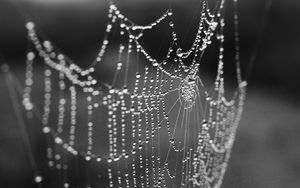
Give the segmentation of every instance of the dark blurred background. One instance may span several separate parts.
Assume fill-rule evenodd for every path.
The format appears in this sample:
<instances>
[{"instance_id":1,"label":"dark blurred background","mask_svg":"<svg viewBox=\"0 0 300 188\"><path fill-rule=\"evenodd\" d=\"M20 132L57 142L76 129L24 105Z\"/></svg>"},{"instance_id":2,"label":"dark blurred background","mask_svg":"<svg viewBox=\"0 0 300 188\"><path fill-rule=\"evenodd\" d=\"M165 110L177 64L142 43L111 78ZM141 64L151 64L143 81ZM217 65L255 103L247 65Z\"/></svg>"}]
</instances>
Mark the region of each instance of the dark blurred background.
<instances>
[{"instance_id":1,"label":"dark blurred background","mask_svg":"<svg viewBox=\"0 0 300 188\"><path fill-rule=\"evenodd\" d=\"M268 14L266 14L265 4L267 0L240 0L239 5L241 48L241 61L244 74L255 49L257 53L257 57L254 62L254 67L248 82L248 94L242 120L239 127L228 170L224 179L223 188L300 188L300 101L298 97L300 93L300 0L273 0ZM15 72L24 72L27 46L25 22L29 15L36 23L43 33L78 64L83 67L94 59L103 36L109 2L102 0L0 0L0 52L7 62ZM23 148L22 141L2 73L0 83L0 187L33 187L32 172ZM191 44L188 38L193 39L197 22L196 16L200 6L198 0L174 0L172 4L174 8L174 22L183 46L187 48ZM147 24L162 14L169 6L169 0L119 0L115 2L126 15L140 24ZM154 37L146 43L151 43L149 49L155 48L156 42ZM233 37L233 30L227 30L226 35L229 39ZM259 36L261 25L265 18L264 32ZM228 41L226 50L232 51L232 44ZM228 15L232 14L232 7L228 7ZM39 147L37 143L33 142L33 148ZM39 141L32 138L33 141Z\"/></svg>"}]
</instances>

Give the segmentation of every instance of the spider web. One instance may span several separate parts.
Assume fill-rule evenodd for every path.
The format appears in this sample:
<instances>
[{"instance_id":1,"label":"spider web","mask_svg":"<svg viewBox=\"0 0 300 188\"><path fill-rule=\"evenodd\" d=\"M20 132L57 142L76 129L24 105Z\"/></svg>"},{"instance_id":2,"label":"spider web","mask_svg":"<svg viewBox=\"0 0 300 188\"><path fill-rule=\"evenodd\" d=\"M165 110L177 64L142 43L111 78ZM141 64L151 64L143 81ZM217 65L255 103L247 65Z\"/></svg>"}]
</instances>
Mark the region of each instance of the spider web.
<instances>
[{"instance_id":1,"label":"spider web","mask_svg":"<svg viewBox=\"0 0 300 188\"><path fill-rule=\"evenodd\" d=\"M105 171L100 172L106 187L197 187L205 188L220 187L230 156L230 152L234 142L236 130L242 113L246 92L246 82L242 80L239 62L238 29L238 17L236 9L234 15L236 51L236 70L238 86L231 99L225 98L223 59L224 47L224 0L219 0L212 11L208 6L208 2L203 0L201 14L196 36L193 43L189 49L185 51L180 47L172 18L173 13L170 9L154 22L144 26L138 25L124 15L112 1L110 2L106 32L98 54L94 62L85 70L74 63L48 40L43 40L36 29L36 25L31 21L26 24L29 42L33 46L28 51L24 94L23 103L29 117L36 115L40 119L43 132L53 138L54 144L49 140L47 151L48 166L62 172L62 186L67 187L72 187L76 185L68 175L72 169L66 153L76 156L83 156L88 163L97 162ZM151 31L162 24L168 24L172 35L168 50L163 60L159 60L151 55L140 42L143 37L145 31ZM211 89L206 88L199 72L204 52L213 43L219 44L217 76ZM34 64L41 60L45 66L43 82L44 92L43 96L44 104L40 114L38 106L34 104L33 90L34 86ZM100 81L96 76L97 67L114 66L114 71L109 82ZM113 59L107 58L107 51L113 42L112 32L116 32L122 40L118 41L117 58ZM40 184L43 179L41 175L37 175L35 181ZM92 187L92 181L86 180L87 187Z\"/></svg>"}]
</instances>

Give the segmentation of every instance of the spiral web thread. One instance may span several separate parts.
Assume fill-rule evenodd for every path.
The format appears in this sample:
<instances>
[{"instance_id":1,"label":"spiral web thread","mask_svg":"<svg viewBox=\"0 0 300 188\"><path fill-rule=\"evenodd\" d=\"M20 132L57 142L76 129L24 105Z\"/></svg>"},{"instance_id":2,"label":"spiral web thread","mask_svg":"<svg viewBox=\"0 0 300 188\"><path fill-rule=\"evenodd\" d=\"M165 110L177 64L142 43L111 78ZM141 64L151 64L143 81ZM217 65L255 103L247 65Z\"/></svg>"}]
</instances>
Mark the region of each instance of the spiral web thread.
<instances>
[{"instance_id":1,"label":"spiral web thread","mask_svg":"<svg viewBox=\"0 0 300 188\"><path fill-rule=\"evenodd\" d=\"M239 62L239 55L238 16L235 8L234 15L236 49L236 70L238 86L230 100L225 99L223 60L224 26L224 6L225 0L219 0L212 12L208 6L208 2L204 0L202 4L201 16L196 36L194 42L189 50L183 51L177 42L177 37L172 20L172 9L167 10L157 21L145 26L137 25L123 14L112 1L110 2L106 32L99 52L95 60L87 69L83 69L75 64L55 47L50 41L41 39L33 22L29 22L25 25L28 30L28 38L33 47L27 54L27 61L25 85L23 97L23 102L29 118L37 109L33 102L32 92L34 84L33 69L34 62L40 59L45 63L44 80L44 103L40 119L45 134L53 138L55 145L48 144L47 152L48 166L63 171L63 187L72 187L72 182L68 175L70 168L65 153L56 148L61 148L74 156L83 155L88 164L94 161L106 168L104 176L108 181L104 181L103 187L198 187L204 188L220 187L227 165L242 111L246 93L246 82L242 80ZM160 61L150 55L139 42L145 31L149 31L161 24L168 24L171 30L172 38L168 51L164 59ZM207 90L199 74L199 68L204 51L215 41L219 46L217 75L212 89ZM96 67L101 67L105 62L115 66L114 74L110 83L98 81L95 76ZM124 41L119 43L117 58L110 62L105 61L106 52L111 43L111 36L114 29ZM97 152L97 132L100 126L105 133L106 144L105 149ZM38 175L35 180L38 184L42 181L42 176ZM143 58L148 62L144 66L139 65ZM86 116L84 122L79 120L79 115ZM87 181L87 187L93 187L91 182ZM84 107L84 115L78 112ZM86 144L82 150L82 142ZM99 115L103 120L99 122Z\"/></svg>"}]
</instances>

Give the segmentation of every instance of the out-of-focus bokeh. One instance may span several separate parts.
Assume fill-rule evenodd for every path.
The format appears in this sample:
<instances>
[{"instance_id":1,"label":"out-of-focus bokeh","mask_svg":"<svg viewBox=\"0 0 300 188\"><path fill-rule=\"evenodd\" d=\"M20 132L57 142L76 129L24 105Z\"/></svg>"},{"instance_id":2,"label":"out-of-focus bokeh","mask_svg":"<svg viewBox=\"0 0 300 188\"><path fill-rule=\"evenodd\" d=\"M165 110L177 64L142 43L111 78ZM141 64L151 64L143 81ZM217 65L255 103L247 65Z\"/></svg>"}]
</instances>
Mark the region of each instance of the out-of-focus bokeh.
<instances>
[{"instance_id":1,"label":"out-of-focus bokeh","mask_svg":"<svg viewBox=\"0 0 300 188\"><path fill-rule=\"evenodd\" d=\"M243 70L245 73L253 52L253 49L257 50L257 56L251 76L248 81L249 88L243 116L240 124L228 169L224 179L223 188L300 188L300 98L300 33L300 5L300 0L273 0L268 14L265 14L265 0L239 0L241 61ZM95 57L103 37L108 7L108 2L103 0L0 0L0 52L6 61L21 78L25 67L25 57L27 46L25 23L29 19L34 20L43 34L53 41L62 51L83 67ZM31 169L24 151L23 142L4 80L3 74L1 74L0 87L0 187L34 187ZM173 0L175 27L179 34L183 46L187 48L193 38L197 24L197 12L200 6L199 0ZM116 0L115 2L126 15L140 24L146 24L158 17L169 7L169 0ZM42 137L36 125L28 125L31 143L37 154L42 151L41 144ZM154 36L148 41L150 49L155 47L159 41ZM257 37L263 19L266 19L262 37ZM229 54L233 51L232 43L228 42L225 47ZM225 32L229 39L233 37L233 31L229 29ZM228 6L227 10L228 18L232 13L232 7ZM258 48L255 47L257 38L261 38ZM43 155L36 155L39 161L43 161ZM4 63L2 58L0 64ZM207 72L212 71L208 68Z\"/></svg>"}]
</instances>

